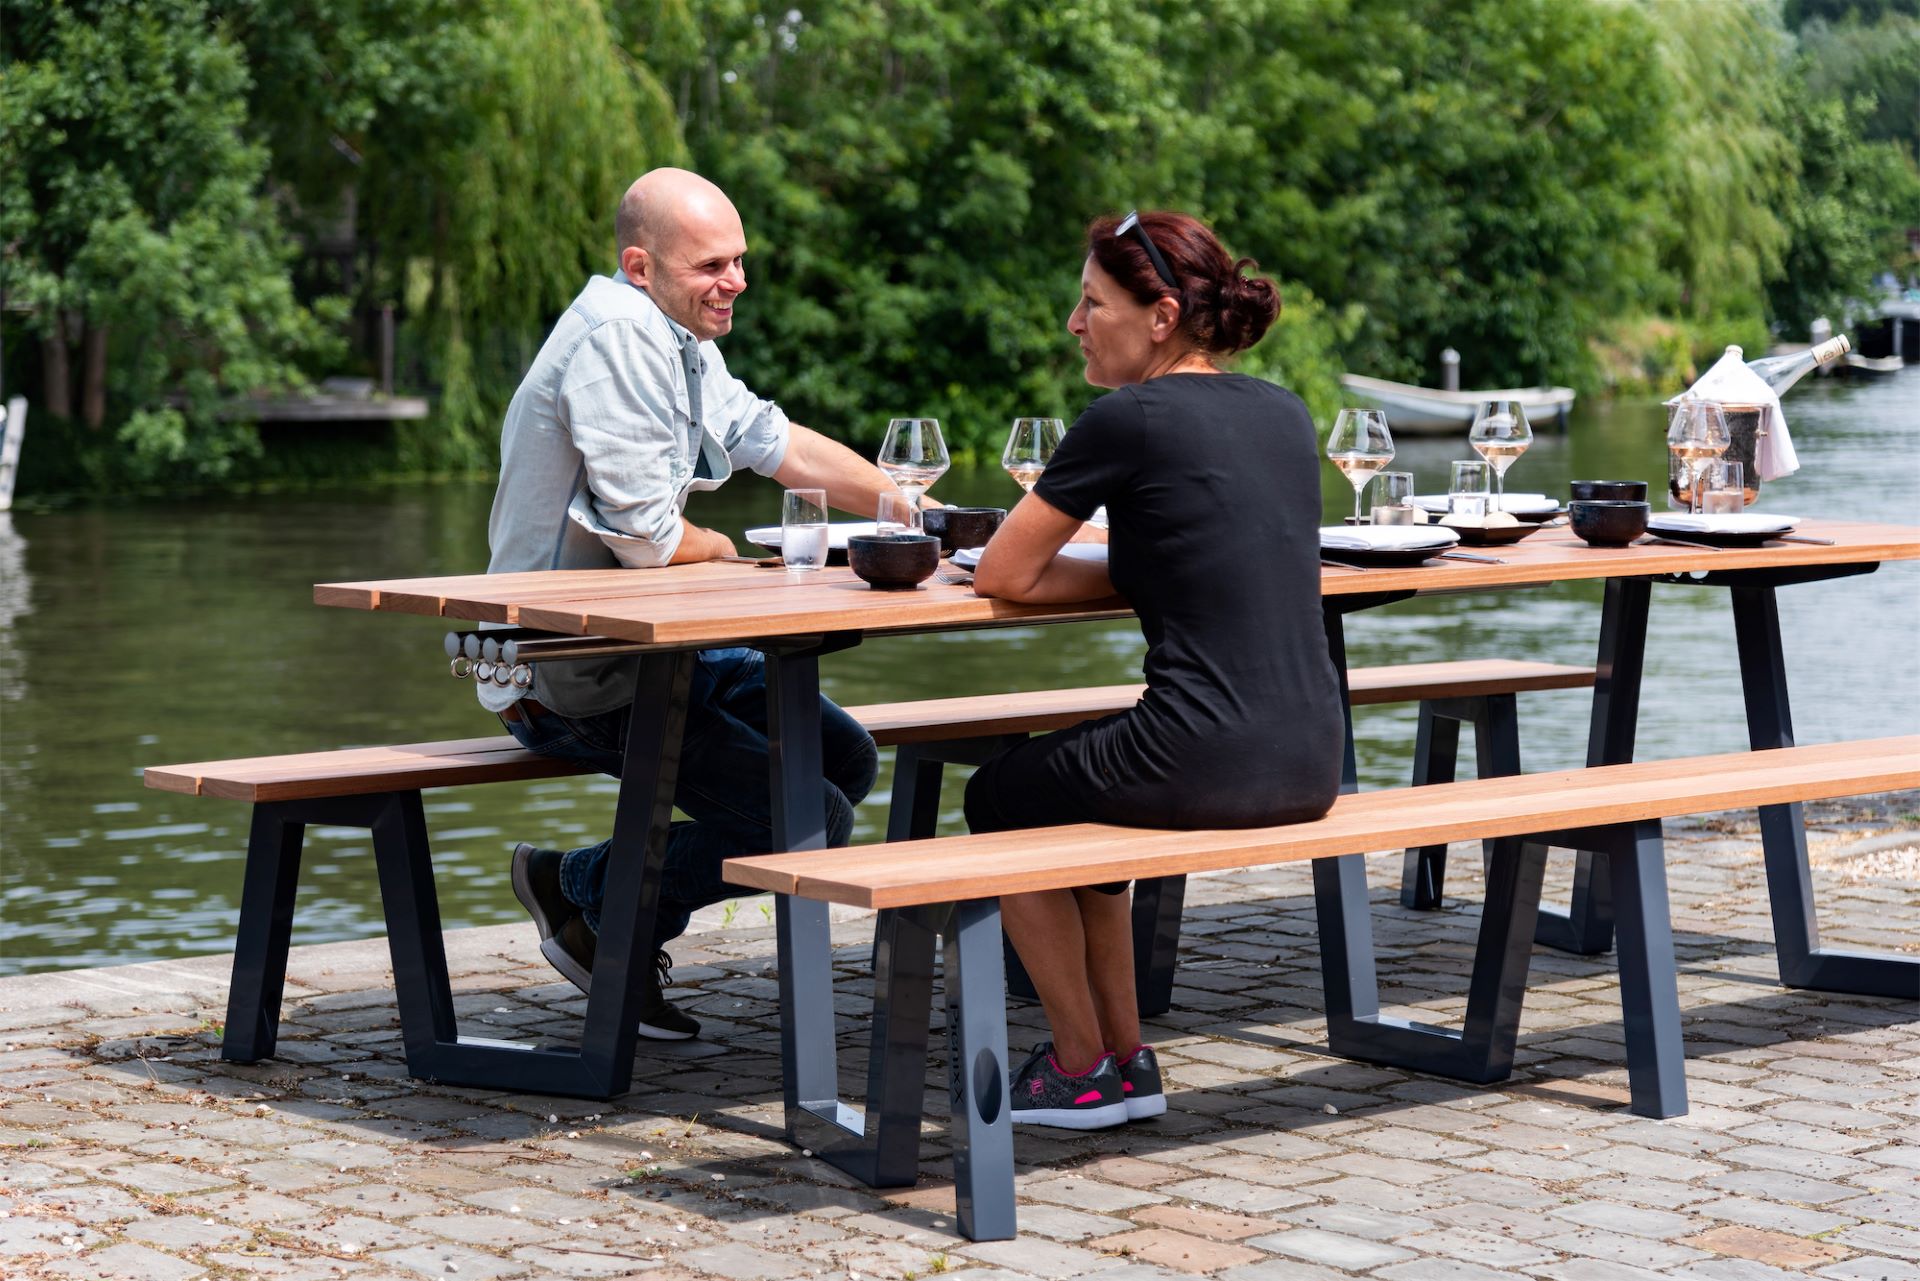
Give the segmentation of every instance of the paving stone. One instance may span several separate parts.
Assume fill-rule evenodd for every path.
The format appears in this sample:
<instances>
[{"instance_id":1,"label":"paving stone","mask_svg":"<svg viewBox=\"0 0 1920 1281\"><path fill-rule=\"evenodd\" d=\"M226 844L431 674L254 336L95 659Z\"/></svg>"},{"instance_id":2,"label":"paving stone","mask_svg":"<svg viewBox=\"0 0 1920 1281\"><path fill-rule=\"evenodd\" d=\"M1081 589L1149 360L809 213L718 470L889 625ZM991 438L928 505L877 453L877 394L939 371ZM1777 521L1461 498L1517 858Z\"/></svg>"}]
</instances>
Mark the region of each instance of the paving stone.
<instances>
[{"instance_id":1,"label":"paving stone","mask_svg":"<svg viewBox=\"0 0 1920 1281\"><path fill-rule=\"evenodd\" d=\"M382 1252L373 1257L396 1272L431 1278L441 1281L473 1281L477 1278L483 1281L528 1275L531 1267L525 1261L505 1259L456 1245L436 1244Z\"/></svg>"},{"instance_id":2,"label":"paving stone","mask_svg":"<svg viewBox=\"0 0 1920 1281\"><path fill-rule=\"evenodd\" d=\"M1144 1261L1180 1272L1203 1274L1256 1261L1263 1257L1260 1251L1163 1228L1145 1228L1087 1242L1088 1247Z\"/></svg>"},{"instance_id":3,"label":"paving stone","mask_svg":"<svg viewBox=\"0 0 1920 1281\"><path fill-rule=\"evenodd\" d=\"M84 1278L88 1281L185 1281L205 1275L205 1269L199 1265L139 1244L121 1244L107 1247L42 1265L42 1276Z\"/></svg>"},{"instance_id":4,"label":"paving stone","mask_svg":"<svg viewBox=\"0 0 1920 1281\"><path fill-rule=\"evenodd\" d=\"M1414 1257L1412 1251L1380 1242L1307 1228L1302 1228L1250 1239L1247 1244L1276 1253L1345 1270L1364 1270Z\"/></svg>"},{"instance_id":5,"label":"paving stone","mask_svg":"<svg viewBox=\"0 0 1920 1281\"><path fill-rule=\"evenodd\" d=\"M1612 1203L1602 1200L1592 1200L1548 1211L1551 1216L1590 1227L1658 1239L1671 1239L1685 1234L1698 1224L1689 1216Z\"/></svg>"},{"instance_id":6,"label":"paving stone","mask_svg":"<svg viewBox=\"0 0 1920 1281\"><path fill-rule=\"evenodd\" d=\"M1844 1258L1848 1250L1834 1244L1749 1226L1724 1225L1682 1239L1681 1244L1723 1255L1738 1257L1777 1267L1803 1269Z\"/></svg>"}]
</instances>

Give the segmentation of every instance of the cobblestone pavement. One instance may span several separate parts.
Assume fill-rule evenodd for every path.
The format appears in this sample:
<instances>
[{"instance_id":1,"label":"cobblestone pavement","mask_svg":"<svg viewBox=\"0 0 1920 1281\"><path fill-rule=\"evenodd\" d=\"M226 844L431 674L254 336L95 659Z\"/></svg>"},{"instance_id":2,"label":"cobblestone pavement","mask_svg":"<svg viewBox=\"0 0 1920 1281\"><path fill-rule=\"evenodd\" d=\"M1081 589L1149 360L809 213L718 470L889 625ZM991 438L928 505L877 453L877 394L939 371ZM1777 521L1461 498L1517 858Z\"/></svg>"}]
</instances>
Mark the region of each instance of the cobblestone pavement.
<instances>
[{"instance_id":1,"label":"cobblestone pavement","mask_svg":"<svg viewBox=\"0 0 1920 1281\"><path fill-rule=\"evenodd\" d=\"M1193 881L1176 1010L1151 1027L1169 1078L1169 1115L1102 1134L1018 1133L1020 1239L974 1245L954 1233L941 1067L930 1063L925 1175L919 1188L885 1196L859 1187L782 1142L772 934L755 900L703 913L676 951L676 982L708 1030L703 1041L641 1047L635 1092L609 1103L497 1094L414 1082L404 1075L384 951L378 941L296 951L278 1060L240 1068L216 1058L228 957L0 980L0 1274L9 1277L549 1278L909 1278L963 1271L971 1278L1275 1281L1367 1276L1399 1281L1633 1281L1657 1277L1755 1281L1809 1275L1843 1281L1920 1280L1920 1002L1793 993L1777 987L1757 840L1750 823L1706 820L1670 831L1670 862L1692 1111L1663 1123L1628 1114L1612 960L1536 952L1515 1077L1483 1089L1325 1055L1307 868ZM1828 942L1920 952L1920 800L1908 795L1819 810L1815 875ZM1454 896L1438 914L1404 912L1381 888L1398 863L1375 859L1375 913L1389 998L1436 1022L1459 1015L1476 922L1477 870L1455 852ZM583 1002L540 964L530 927L463 931L448 939L462 1018L507 1034L571 1032ZM867 920L851 913L836 927L849 1095L857 1095ZM1035 1009L1012 1011L1015 1053L1038 1037Z\"/></svg>"}]
</instances>

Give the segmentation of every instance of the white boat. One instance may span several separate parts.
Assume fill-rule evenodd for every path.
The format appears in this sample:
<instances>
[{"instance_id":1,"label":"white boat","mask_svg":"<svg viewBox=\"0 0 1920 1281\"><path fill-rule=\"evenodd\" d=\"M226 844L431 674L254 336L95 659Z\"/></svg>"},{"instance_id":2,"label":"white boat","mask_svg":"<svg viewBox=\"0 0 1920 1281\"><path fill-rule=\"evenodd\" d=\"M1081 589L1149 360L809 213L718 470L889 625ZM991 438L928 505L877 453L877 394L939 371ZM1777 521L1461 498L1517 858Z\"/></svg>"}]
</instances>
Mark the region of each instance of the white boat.
<instances>
[{"instance_id":1,"label":"white boat","mask_svg":"<svg viewBox=\"0 0 1920 1281\"><path fill-rule=\"evenodd\" d=\"M1901 356L1894 354L1881 357L1868 357L1855 352L1849 352L1844 358L1842 363L1844 372L1874 375L1897 373L1906 366Z\"/></svg>"},{"instance_id":2,"label":"white boat","mask_svg":"<svg viewBox=\"0 0 1920 1281\"><path fill-rule=\"evenodd\" d=\"M1577 393L1569 387L1551 387L1456 391L1429 388L1344 373L1340 380L1342 387L1361 401L1385 411L1391 431L1417 435L1432 435L1470 427L1480 402L1498 399L1520 401L1535 426L1555 418L1563 428Z\"/></svg>"}]
</instances>

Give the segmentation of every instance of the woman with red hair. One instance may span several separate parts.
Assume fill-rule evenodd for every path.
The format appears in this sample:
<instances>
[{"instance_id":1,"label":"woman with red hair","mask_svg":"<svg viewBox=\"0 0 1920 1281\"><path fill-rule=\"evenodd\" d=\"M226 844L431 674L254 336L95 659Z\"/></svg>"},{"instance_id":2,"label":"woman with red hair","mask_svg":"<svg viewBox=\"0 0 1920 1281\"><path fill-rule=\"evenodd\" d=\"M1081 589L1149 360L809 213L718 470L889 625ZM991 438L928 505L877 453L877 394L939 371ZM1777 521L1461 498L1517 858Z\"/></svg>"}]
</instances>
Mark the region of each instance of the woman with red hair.
<instances>
[{"instance_id":1,"label":"woman with red hair","mask_svg":"<svg viewBox=\"0 0 1920 1281\"><path fill-rule=\"evenodd\" d=\"M1135 607L1147 644L1143 698L1129 711L1023 742L980 767L966 789L966 816L973 832L1084 822L1190 829L1261 826L1309 820L1327 812L1338 790L1344 721L1319 609L1319 471L1313 424L1301 400L1283 387L1223 369L1223 359L1256 343L1279 313L1278 291L1250 259L1233 260L1207 226L1181 213L1150 213L1094 220L1069 331L1079 342L1088 383L1110 389L1074 422L1034 490L1018 504L984 552L974 578L979 594L1030 602L1067 602L1121 594ZM1126 884L1002 896L1003 925L1030 975L1053 1033L1012 1076L1012 1120L1088 1130L1163 1113L1166 1105L1156 1058L1140 1034ZM1107 562L1058 555L1101 505L1110 513Z\"/></svg>"}]
</instances>

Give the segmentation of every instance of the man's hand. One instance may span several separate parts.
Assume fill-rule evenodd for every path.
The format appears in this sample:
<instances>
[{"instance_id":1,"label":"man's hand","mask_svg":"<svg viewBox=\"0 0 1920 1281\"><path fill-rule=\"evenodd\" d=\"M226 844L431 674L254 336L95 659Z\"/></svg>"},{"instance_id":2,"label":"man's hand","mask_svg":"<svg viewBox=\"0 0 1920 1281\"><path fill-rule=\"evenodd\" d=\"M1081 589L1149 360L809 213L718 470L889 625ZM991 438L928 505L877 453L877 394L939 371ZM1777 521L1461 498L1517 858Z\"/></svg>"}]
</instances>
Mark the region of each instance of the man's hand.
<instances>
[{"instance_id":1,"label":"man's hand","mask_svg":"<svg viewBox=\"0 0 1920 1281\"><path fill-rule=\"evenodd\" d=\"M737 554L736 547L730 538L720 532L692 524L682 517L682 537L668 563L677 564L707 561Z\"/></svg>"}]
</instances>

